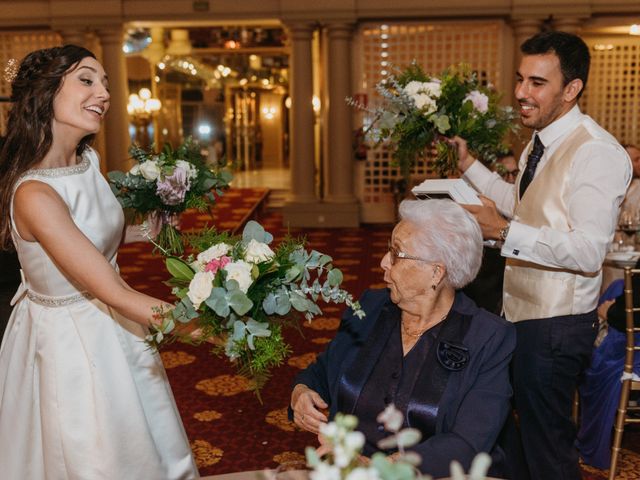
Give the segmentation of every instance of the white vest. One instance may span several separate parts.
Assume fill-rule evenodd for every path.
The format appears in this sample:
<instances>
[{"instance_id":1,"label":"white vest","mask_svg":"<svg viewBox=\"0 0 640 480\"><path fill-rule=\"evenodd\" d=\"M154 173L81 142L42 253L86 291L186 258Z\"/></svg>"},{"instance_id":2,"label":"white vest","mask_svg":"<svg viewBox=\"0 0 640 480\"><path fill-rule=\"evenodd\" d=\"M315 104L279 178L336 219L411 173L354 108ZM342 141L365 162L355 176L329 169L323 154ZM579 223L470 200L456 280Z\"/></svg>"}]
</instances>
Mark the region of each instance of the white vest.
<instances>
[{"instance_id":1,"label":"white vest","mask_svg":"<svg viewBox=\"0 0 640 480\"><path fill-rule=\"evenodd\" d=\"M581 299L597 299L601 283L601 272L588 273L544 266L508 257L505 268L503 306L506 318L512 322L533 319L539 319L565 315L588 313L583 311L576 311L574 306L586 303ZM522 171L516 182L516 204L513 219L518 222L538 228L545 226L560 231L568 232L572 229L568 217L569 184L570 170L574 155L580 146L593 138L586 128L579 126L562 143L548 160L544 168L530 184L520 201L519 188Z\"/></svg>"}]
</instances>

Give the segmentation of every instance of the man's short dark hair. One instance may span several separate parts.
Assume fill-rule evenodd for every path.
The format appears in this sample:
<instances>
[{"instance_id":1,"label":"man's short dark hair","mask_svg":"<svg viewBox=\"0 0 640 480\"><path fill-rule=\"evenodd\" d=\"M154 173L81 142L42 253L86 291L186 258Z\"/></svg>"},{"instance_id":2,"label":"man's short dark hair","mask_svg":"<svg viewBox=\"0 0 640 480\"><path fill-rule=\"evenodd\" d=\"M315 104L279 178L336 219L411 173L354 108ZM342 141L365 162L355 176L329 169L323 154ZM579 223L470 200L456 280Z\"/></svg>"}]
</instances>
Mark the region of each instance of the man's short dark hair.
<instances>
[{"instance_id":1,"label":"man's short dark hair","mask_svg":"<svg viewBox=\"0 0 640 480\"><path fill-rule=\"evenodd\" d=\"M582 80L583 88L579 93L577 98L580 98L586 86L589 72L590 62L590 57L589 48L581 38L576 35L570 33L558 31L548 31L539 33L528 39L521 45L520 50L525 55L540 55L549 53L553 53L557 55L559 59L564 85L566 85L574 79L578 79Z\"/></svg>"}]
</instances>

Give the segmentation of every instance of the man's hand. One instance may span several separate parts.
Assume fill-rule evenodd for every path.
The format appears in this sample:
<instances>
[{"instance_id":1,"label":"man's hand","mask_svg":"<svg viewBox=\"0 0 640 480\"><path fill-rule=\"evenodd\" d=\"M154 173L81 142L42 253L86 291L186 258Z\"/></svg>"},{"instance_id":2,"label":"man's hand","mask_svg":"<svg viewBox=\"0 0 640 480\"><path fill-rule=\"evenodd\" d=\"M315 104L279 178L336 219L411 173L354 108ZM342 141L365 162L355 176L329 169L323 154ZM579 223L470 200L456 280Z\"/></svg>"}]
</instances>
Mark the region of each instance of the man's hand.
<instances>
[{"instance_id":1,"label":"man's hand","mask_svg":"<svg viewBox=\"0 0 640 480\"><path fill-rule=\"evenodd\" d=\"M470 167L472 163L476 161L474 157L470 155L467 145L467 141L457 135L452 138L446 140L451 145L456 147L458 154L458 166L459 170L463 173Z\"/></svg>"},{"instance_id":2,"label":"man's hand","mask_svg":"<svg viewBox=\"0 0 640 480\"><path fill-rule=\"evenodd\" d=\"M319 394L303 384L297 384L292 391L291 404L294 414L294 423L300 427L313 433L319 433L320 425L327 423L327 416L319 410L328 408L327 403L321 398Z\"/></svg>"},{"instance_id":3,"label":"man's hand","mask_svg":"<svg viewBox=\"0 0 640 480\"><path fill-rule=\"evenodd\" d=\"M483 205L481 206L477 205L463 204L461 206L474 215L480 226L485 240L500 240L500 231L507 226L509 222L499 213L494 202L485 196L480 195L479 197Z\"/></svg>"}]
</instances>

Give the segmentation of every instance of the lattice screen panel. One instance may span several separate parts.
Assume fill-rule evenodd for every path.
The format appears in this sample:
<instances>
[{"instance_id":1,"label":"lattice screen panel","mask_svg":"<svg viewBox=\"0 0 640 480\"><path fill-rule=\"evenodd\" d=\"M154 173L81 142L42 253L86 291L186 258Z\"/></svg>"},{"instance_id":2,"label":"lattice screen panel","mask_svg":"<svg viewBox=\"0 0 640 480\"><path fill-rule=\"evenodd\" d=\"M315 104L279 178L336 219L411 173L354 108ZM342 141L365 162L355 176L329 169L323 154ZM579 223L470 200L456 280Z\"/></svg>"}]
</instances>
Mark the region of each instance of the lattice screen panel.
<instances>
[{"instance_id":1,"label":"lattice screen panel","mask_svg":"<svg viewBox=\"0 0 640 480\"><path fill-rule=\"evenodd\" d=\"M581 108L618 139L622 143L640 144L640 38L630 36L615 38L584 38L591 50L591 65L590 74L586 90L581 100Z\"/></svg>"},{"instance_id":2,"label":"lattice screen panel","mask_svg":"<svg viewBox=\"0 0 640 480\"><path fill-rule=\"evenodd\" d=\"M402 68L415 59L427 72L436 74L452 64L465 62L478 72L480 79L490 82L500 90L505 82L501 75L503 58L507 55L504 37L504 24L500 21L485 22L450 22L363 25L360 30L360 51L354 57L362 62L361 68L360 91L368 96L370 106L375 105L379 98L374 86L391 71L390 66ZM366 161L359 165L357 190L362 206L362 219L366 222L391 222L395 217L391 185L399 175L398 169L391 166L391 153L387 148L368 149ZM417 179L433 176L426 161L416 166L412 175Z\"/></svg>"},{"instance_id":3,"label":"lattice screen panel","mask_svg":"<svg viewBox=\"0 0 640 480\"><path fill-rule=\"evenodd\" d=\"M38 32L0 32L0 96L6 97L10 96L10 84L4 79L4 69L10 59L15 59L19 61L30 52L37 49L46 48L61 44L61 38L57 33L49 31L40 31ZM2 102L0 105L0 135L5 135L7 116L9 110L10 104Z\"/></svg>"}]
</instances>

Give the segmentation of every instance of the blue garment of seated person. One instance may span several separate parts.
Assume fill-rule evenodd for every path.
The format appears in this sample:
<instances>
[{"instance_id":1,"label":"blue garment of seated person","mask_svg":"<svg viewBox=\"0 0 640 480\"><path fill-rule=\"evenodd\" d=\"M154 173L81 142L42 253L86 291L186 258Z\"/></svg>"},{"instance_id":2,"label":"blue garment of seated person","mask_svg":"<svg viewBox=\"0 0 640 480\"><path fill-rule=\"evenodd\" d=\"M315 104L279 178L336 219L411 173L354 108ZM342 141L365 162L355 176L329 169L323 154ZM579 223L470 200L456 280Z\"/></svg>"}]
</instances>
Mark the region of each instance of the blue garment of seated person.
<instances>
[{"instance_id":1,"label":"blue garment of seated person","mask_svg":"<svg viewBox=\"0 0 640 480\"><path fill-rule=\"evenodd\" d=\"M616 280L603 292L599 303L615 299L615 303L607 310L607 319L610 327L602 343L594 350L591 365L585 373L584 381L579 389L581 405L581 420L577 440L577 446L584 463L602 469L609 469L611 457L612 428L619 402L621 389L621 376L623 372L626 343L626 335L620 328L625 325L624 309L623 280ZM634 305L640 305L640 278L634 276ZM635 355L634 372L640 375L640 355ZM637 326L640 321L640 316L637 312L633 321ZM636 345L640 345L640 333L636 338ZM634 268L640 268L640 263Z\"/></svg>"}]
</instances>

